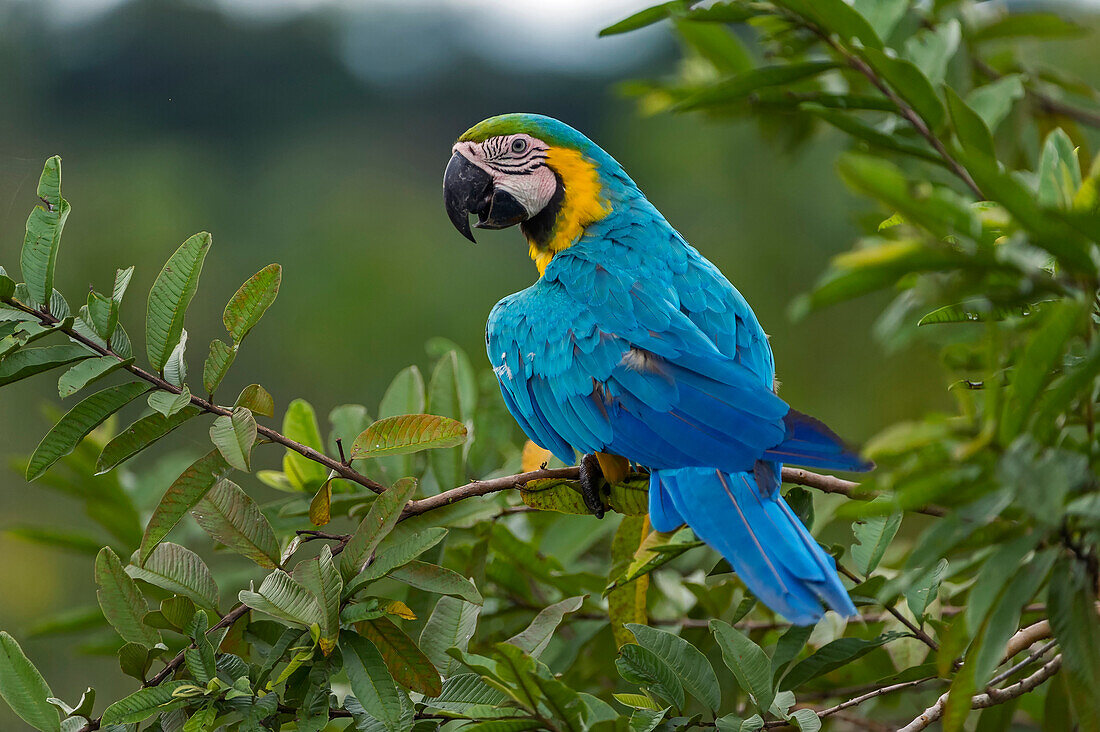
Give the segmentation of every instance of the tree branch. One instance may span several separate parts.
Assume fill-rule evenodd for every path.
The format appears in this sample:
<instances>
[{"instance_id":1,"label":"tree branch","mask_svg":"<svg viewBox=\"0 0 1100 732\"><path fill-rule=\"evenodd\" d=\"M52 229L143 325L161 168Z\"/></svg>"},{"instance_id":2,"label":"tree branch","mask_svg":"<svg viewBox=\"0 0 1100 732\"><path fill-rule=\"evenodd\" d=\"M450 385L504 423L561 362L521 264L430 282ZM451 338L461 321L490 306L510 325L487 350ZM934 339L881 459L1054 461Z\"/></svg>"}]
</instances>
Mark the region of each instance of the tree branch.
<instances>
[{"instance_id":1,"label":"tree branch","mask_svg":"<svg viewBox=\"0 0 1100 732\"><path fill-rule=\"evenodd\" d=\"M1016 683L1001 689L992 689L971 698L971 708L976 709L986 708L1009 701L1033 690L1057 673L1061 666L1062 657L1060 653L1041 667L1036 672ZM944 715L949 692L939 697L935 703L907 725L900 729L899 732L919 732L940 719Z\"/></svg>"},{"instance_id":2,"label":"tree branch","mask_svg":"<svg viewBox=\"0 0 1100 732\"><path fill-rule=\"evenodd\" d=\"M342 478L359 484L377 493L383 492L385 487L358 472L351 467L316 450L291 439L273 429L257 423L257 434L296 452L330 469ZM156 374L129 363L123 369L155 386L159 389L176 394L182 393L182 388L171 384ZM105 347L70 328L61 328L60 332L101 355L113 357L120 361L126 361L109 347ZM13 307L36 317L44 324L56 325L61 321L51 314L33 309L12 298L6 298L2 301ZM208 413L220 416L230 416L233 411L195 395L191 395L191 403Z\"/></svg>"}]
</instances>

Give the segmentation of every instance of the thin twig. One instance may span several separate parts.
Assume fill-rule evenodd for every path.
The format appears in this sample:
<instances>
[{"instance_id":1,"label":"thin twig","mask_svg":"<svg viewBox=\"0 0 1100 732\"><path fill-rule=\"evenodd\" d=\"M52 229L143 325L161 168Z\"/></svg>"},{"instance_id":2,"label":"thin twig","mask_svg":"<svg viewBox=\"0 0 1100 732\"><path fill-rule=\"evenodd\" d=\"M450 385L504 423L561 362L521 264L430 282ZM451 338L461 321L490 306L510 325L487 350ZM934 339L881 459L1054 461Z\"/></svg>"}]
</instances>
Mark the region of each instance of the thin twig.
<instances>
[{"instance_id":1,"label":"thin twig","mask_svg":"<svg viewBox=\"0 0 1100 732\"><path fill-rule=\"evenodd\" d=\"M924 631L907 618L891 605L884 605L884 609L909 629L913 635L935 651L939 651L939 644L933 639ZM858 584L861 582L860 578L842 565L837 564L838 570L847 577Z\"/></svg>"},{"instance_id":2,"label":"thin twig","mask_svg":"<svg viewBox=\"0 0 1100 732\"><path fill-rule=\"evenodd\" d=\"M1057 644L1057 640L1051 640L1032 653L1023 660L1001 673L993 677L986 686L993 687L1009 678L1022 669L1033 663L1044 655Z\"/></svg>"},{"instance_id":3,"label":"thin twig","mask_svg":"<svg viewBox=\"0 0 1100 732\"><path fill-rule=\"evenodd\" d=\"M1033 690L1053 676L1061 667L1062 657L1060 653L1041 667L1036 672L1016 683L1001 689L992 689L972 697L970 706L974 709L986 708L1009 701ZM943 717L949 692L939 697L936 702L908 724L899 730L899 732L920 732Z\"/></svg>"},{"instance_id":4,"label":"thin twig","mask_svg":"<svg viewBox=\"0 0 1100 732\"><path fill-rule=\"evenodd\" d=\"M832 707L821 710L814 710L819 718L824 718L860 704L868 700L937 680L938 676L930 676L924 678L877 688L869 692ZM764 728L771 729L790 726L789 722L782 720L775 720L765 723Z\"/></svg>"},{"instance_id":5,"label":"thin twig","mask_svg":"<svg viewBox=\"0 0 1100 732\"><path fill-rule=\"evenodd\" d=\"M384 492L385 487L361 474L353 468L314 449L289 438L266 426L257 424L258 434L334 471L342 478L359 484L377 493ZM121 367L125 370L162 390L177 394L182 393L182 388L171 384L155 374L132 364ZM103 356L113 357L120 361L126 361L119 354L70 328L61 328L60 332ZM61 321L48 313L35 310L16 300L5 297L4 302L22 311L35 316L44 324L55 325ZM221 416L231 416L232 410L215 404L196 395L192 395L190 403L209 413Z\"/></svg>"}]
</instances>

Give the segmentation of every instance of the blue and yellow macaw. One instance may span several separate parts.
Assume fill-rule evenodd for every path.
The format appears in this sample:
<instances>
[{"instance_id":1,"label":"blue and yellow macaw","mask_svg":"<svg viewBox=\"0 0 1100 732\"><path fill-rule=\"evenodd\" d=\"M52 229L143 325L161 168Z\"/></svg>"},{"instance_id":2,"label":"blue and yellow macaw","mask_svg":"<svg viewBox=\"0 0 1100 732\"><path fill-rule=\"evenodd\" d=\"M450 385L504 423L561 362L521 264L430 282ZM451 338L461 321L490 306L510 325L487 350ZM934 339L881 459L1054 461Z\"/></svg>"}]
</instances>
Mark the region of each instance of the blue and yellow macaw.
<instances>
[{"instance_id":1,"label":"blue and yellow macaw","mask_svg":"<svg viewBox=\"0 0 1100 732\"><path fill-rule=\"evenodd\" d=\"M598 516L604 511L597 487L600 472L614 481L631 461L650 470L650 521L656 531L671 531L684 524L727 559L754 595L795 624L814 624L823 614L823 604L846 616L856 611L837 575L835 562L821 549L780 495L781 463L838 470L865 470L871 467L819 421L793 410L776 394L773 356L766 336L748 303L713 264L682 238L610 155L573 128L552 118L533 114L508 114L484 120L459 137L444 176L444 198L449 217L459 231L473 242L468 215L477 214L477 228L500 229L519 224L540 276L535 284L498 302L488 317L487 350L508 408L530 439L569 464L581 453L581 481L586 503Z\"/></svg>"}]
</instances>

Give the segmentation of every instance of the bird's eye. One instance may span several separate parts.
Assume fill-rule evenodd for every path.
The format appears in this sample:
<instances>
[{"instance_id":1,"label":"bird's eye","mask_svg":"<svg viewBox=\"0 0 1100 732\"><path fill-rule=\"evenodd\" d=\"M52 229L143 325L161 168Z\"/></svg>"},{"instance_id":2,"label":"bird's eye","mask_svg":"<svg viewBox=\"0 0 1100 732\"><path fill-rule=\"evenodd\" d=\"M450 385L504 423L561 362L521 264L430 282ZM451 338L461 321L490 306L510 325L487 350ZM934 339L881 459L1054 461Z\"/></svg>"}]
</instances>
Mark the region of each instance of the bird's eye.
<instances>
[{"instance_id":1,"label":"bird's eye","mask_svg":"<svg viewBox=\"0 0 1100 732\"><path fill-rule=\"evenodd\" d=\"M522 153L527 149L527 143L525 139L521 138L516 138L511 144L511 148L512 152L517 154Z\"/></svg>"}]
</instances>

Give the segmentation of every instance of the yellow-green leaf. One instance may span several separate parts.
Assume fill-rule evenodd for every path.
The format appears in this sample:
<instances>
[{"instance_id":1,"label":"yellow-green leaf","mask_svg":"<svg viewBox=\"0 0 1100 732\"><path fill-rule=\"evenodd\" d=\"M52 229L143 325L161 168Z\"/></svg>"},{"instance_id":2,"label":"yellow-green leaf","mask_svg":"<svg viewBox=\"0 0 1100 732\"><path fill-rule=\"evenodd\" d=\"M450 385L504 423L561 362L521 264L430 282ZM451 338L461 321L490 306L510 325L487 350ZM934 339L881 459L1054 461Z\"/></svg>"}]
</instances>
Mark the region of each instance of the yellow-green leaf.
<instances>
[{"instance_id":1,"label":"yellow-green leaf","mask_svg":"<svg viewBox=\"0 0 1100 732\"><path fill-rule=\"evenodd\" d=\"M55 155L46 161L37 189L37 194L42 203L35 207L27 220L25 237L20 259L21 268L27 287L28 294L35 304L49 305L53 291L56 262L62 233L70 208L68 203L61 195L61 158Z\"/></svg>"},{"instance_id":2,"label":"yellow-green leaf","mask_svg":"<svg viewBox=\"0 0 1100 732\"><path fill-rule=\"evenodd\" d=\"M215 339L211 342L208 355L204 363L203 374L203 385L208 394L214 393L227 373L235 358L236 350L219 339Z\"/></svg>"},{"instance_id":3,"label":"yellow-green leaf","mask_svg":"<svg viewBox=\"0 0 1100 732\"><path fill-rule=\"evenodd\" d=\"M274 417L274 401L272 396L263 387L258 384L251 384L242 391L235 402L235 406L246 407L254 414L270 417Z\"/></svg>"},{"instance_id":4,"label":"yellow-green leaf","mask_svg":"<svg viewBox=\"0 0 1100 732\"><path fill-rule=\"evenodd\" d=\"M223 322L235 343L239 344L247 334L258 322L266 310L275 300L281 283L282 267L278 264L270 264L251 277L241 286L228 303L223 314Z\"/></svg>"},{"instance_id":5,"label":"yellow-green leaf","mask_svg":"<svg viewBox=\"0 0 1100 732\"><path fill-rule=\"evenodd\" d=\"M324 450L314 409L308 402L302 399L296 399L289 404L283 420L283 434L289 438L321 452ZM327 479L327 470L321 465L288 448L283 459L283 470L292 484L300 490L313 491Z\"/></svg>"},{"instance_id":6,"label":"yellow-green leaf","mask_svg":"<svg viewBox=\"0 0 1100 732\"><path fill-rule=\"evenodd\" d=\"M384 418L371 425L357 437L352 448L352 458L369 458L412 453L427 449L454 447L466 441L467 429L462 423L449 418L423 414L412 414Z\"/></svg>"}]
</instances>

